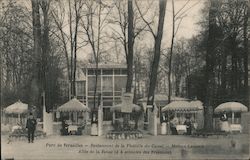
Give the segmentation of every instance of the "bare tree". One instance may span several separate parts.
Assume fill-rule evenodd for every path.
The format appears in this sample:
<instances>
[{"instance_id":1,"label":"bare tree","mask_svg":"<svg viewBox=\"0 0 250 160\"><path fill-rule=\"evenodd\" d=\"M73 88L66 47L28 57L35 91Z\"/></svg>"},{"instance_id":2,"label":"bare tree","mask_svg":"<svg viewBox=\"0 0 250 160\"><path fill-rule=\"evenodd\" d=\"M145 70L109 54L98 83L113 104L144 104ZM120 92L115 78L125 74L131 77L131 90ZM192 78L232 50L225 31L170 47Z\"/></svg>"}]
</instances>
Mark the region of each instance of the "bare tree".
<instances>
[{"instance_id":1,"label":"bare tree","mask_svg":"<svg viewBox=\"0 0 250 160\"><path fill-rule=\"evenodd\" d=\"M126 92L131 92L133 76L133 52L134 48L135 40L144 30L147 26L146 24L142 24L141 19L139 14L138 16L138 11L133 6L133 0L124 0L120 1L115 1L114 4L114 9L115 7L114 13L118 13L113 15L115 16L110 18L109 22L112 24L117 25L119 29L119 32L116 28L112 27L111 28L113 32L110 38L114 39L116 48L118 47L117 40L121 44L124 51L127 65L127 77ZM126 7L127 5L127 11L126 9L125 5ZM144 16L146 13L145 11Z\"/></svg>"},{"instance_id":2,"label":"bare tree","mask_svg":"<svg viewBox=\"0 0 250 160\"><path fill-rule=\"evenodd\" d=\"M59 35L57 34L55 34L62 43L62 46L64 53L66 61L67 74L69 87L69 94L68 96L70 100L71 95L71 91L70 87L71 81L71 74L72 66L70 64L68 46L67 44L69 40L69 36L65 33L63 29L64 29L65 23L64 25L65 17L65 9L63 4L60 1L54 5L58 6L56 8L52 10L52 16L56 27L59 33Z\"/></svg>"},{"instance_id":3,"label":"bare tree","mask_svg":"<svg viewBox=\"0 0 250 160\"><path fill-rule=\"evenodd\" d=\"M76 96L76 86L75 86L77 62L77 52L81 47L86 46L87 43L83 41L84 42L79 42L79 38L78 36L79 34L80 20L82 16L82 12L84 4L84 0L68 0L67 3L59 1L54 4L58 6L52 11L52 16L55 24L58 30L59 34L54 34L61 40L66 60L67 70L68 79L69 83L69 99L70 99L75 96ZM66 11L64 10L68 10L68 15L66 16L64 12ZM65 24L65 22L67 19L69 23ZM68 27L68 31L65 30L65 27ZM64 7L67 6L69 7Z\"/></svg>"},{"instance_id":4,"label":"bare tree","mask_svg":"<svg viewBox=\"0 0 250 160\"><path fill-rule=\"evenodd\" d=\"M71 49L71 65L73 69L72 69L73 71L71 72L72 86L72 92L75 97L76 95L76 85L75 87L76 73L77 54L78 44L78 32L79 24L81 17L81 10L84 4L82 0L74 0L73 6L75 19L74 32L73 34L72 27L72 16L71 7L71 3L69 0L69 7L70 13L69 11L70 22L69 27L70 25L70 31Z\"/></svg>"},{"instance_id":5,"label":"bare tree","mask_svg":"<svg viewBox=\"0 0 250 160\"><path fill-rule=\"evenodd\" d=\"M105 40L104 29L107 24L107 18L111 10L113 8L105 4L101 1L86 1L84 5L84 13L85 13L81 19L81 27L82 25L84 32L85 37L86 35L86 40L88 43L91 49L95 65L95 78L94 99L94 104L93 109L95 109L97 104L96 102L97 100L97 87L98 81L99 67L99 63L101 59L101 55L103 51L102 45L105 44Z\"/></svg>"},{"instance_id":6,"label":"bare tree","mask_svg":"<svg viewBox=\"0 0 250 160\"><path fill-rule=\"evenodd\" d=\"M154 33L154 32L151 26L147 20L144 17L138 6L137 2L136 1L136 5L141 16L141 17L149 29L154 39L154 56L151 68L150 80L148 97L147 104L149 105L153 105L154 99L154 94L156 85L158 69L160 58L161 48L161 44L163 32L164 22L166 8L167 2L166 0L159 0L159 13L158 26L157 33Z\"/></svg>"},{"instance_id":7,"label":"bare tree","mask_svg":"<svg viewBox=\"0 0 250 160\"><path fill-rule=\"evenodd\" d=\"M30 52L33 46L32 27L32 22L30 18L31 16L26 7L22 6L14 1L6 1L6 3L2 2L0 10L0 49L1 59L0 63L1 67L1 104L5 105L10 103L14 101L18 96L26 100L26 94L20 94L20 90L24 92L25 85L30 79L30 73L26 72L28 70L32 68L33 63L26 64L27 57L31 58L31 54Z\"/></svg>"},{"instance_id":8,"label":"bare tree","mask_svg":"<svg viewBox=\"0 0 250 160\"><path fill-rule=\"evenodd\" d=\"M168 67L169 67L168 78L168 82L169 86L168 87L168 103L172 102L171 101L172 89L171 75L172 71L172 60L174 44L174 41L179 28L183 19L186 15L187 12L193 7L199 3L199 1L191 6L192 7L187 8L186 6L189 4L190 0L187 0L185 4L176 12L175 13L175 9L174 0L172 0L172 35L171 40L170 53Z\"/></svg>"},{"instance_id":9,"label":"bare tree","mask_svg":"<svg viewBox=\"0 0 250 160\"><path fill-rule=\"evenodd\" d=\"M38 63L37 71L38 75L33 79L37 79L38 87L38 91L39 95L37 97L39 97L37 102L41 102L41 97L43 101L43 106L46 106L46 112L50 112L52 108L56 101L55 97L57 97L58 89L57 81L61 72L59 70L59 62L53 62L56 61L60 61L60 58L56 54L51 52L51 46L55 47L55 42L51 44L50 30L51 32L50 19L50 12L51 0L45 0L41 1L37 0L32 0L33 22L33 32L34 42L35 62ZM40 106L39 111L41 114L42 109ZM36 85L35 81L32 83ZM35 97L37 96L30 96Z\"/></svg>"}]
</instances>

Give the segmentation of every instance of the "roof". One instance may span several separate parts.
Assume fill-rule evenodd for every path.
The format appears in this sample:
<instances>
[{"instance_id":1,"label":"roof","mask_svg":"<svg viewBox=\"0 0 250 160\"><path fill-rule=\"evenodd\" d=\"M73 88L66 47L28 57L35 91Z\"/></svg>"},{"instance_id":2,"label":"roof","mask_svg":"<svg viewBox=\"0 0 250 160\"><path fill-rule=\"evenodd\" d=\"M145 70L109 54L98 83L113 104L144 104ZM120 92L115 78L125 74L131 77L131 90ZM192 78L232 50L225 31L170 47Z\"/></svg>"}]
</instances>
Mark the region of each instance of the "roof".
<instances>
[{"instance_id":1,"label":"roof","mask_svg":"<svg viewBox=\"0 0 250 160\"><path fill-rule=\"evenodd\" d=\"M227 103L223 103L219 105L219 106L215 108L215 113L220 113L225 111L226 112L247 112L248 110L248 108L244 105L238 102L225 102Z\"/></svg>"},{"instance_id":2,"label":"roof","mask_svg":"<svg viewBox=\"0 0 250 160\"><path fill-rule=\"evenodd\" d=\"M80 111L78 112L83 111L89 111L89 108L82 103L78 100L75 98L72 99L66 103L60 106L57 110L57 111L62 112L69 112Z\"/></svg>"},{"instance_id":3,"label":"roof","mask_svg":"<svg viewBox=\"0 0 250 160\"><path fill-rule=\"evenodd\" d=\"M11 105L5 108L5 113L10 114L18 114L27 113L28 111L28 104L22 103L20 100Z\"/></svg>"},{"instance_id":4,"label":"roof","mask_svg":"<svg viewBox=\"0 0 250 160\"><path fill-rule=\"evenodd\" d=\"M163 101L168 101L168 95L162 94L156 94L154 98L155 103L156 102ZM189 100L187 98L177 97L172 97L171 95L171 101L180 101ZM147 101L147 97L145 97L143 98L138 100L139 102L143 102Z\"/></svg>"},{"instance_id":5,"label":"roof","mask_svg":"<svg viewBox=\"0 0 250 160\"><path fill-rule=\"evenodd\" d=\"M162 109L163 113L165 111L195 111L202 110L203 108L202 102L197 100L198 101L190 101L192 102L184 101L174 101L170 103L164 107Z\"/></svg>"},{"instance_id":6,"label":"roof","mask_svg":"<svg viewBox=\"0 0 250 160\"><path fill-rule=\"evenodd\" d=\"M100 63L99 65L98 63L98 68L103 69L118 69L122 68L126 69L127 67L127 65L126 64L122 64L110 63L105 64L107 63ZM88 64L83 68L92 69L96 68L96 64Z\"/></svg>"},{"instance_id":7,"label":"roof","mask_svg":"<svg viewBox=\"0 0 250 160\"><path fill-rule=\"evenodd\" d=\"M121 103L119 104L118 104L114 106L111 107L111 111L121 111L122 105L124 104ZM142 108L139 106L135 104L131 104L132 106L132 110L135 111L140 111Z\"/></svg>"}]
</instances>

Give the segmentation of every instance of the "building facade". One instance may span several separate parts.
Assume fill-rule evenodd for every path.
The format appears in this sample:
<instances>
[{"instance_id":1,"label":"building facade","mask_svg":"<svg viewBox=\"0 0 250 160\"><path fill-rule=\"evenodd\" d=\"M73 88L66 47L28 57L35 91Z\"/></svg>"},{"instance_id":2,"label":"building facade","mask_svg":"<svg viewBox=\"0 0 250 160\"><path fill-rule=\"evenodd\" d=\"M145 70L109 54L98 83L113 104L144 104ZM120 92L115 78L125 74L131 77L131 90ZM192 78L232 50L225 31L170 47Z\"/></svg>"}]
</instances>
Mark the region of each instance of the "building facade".
<instances>
[{"instance_id":1,"label":"building facade","mask_svg":"<svg viewBox=\"0 0 250 160\"><path fill-rule=\"evenodd\" d=\"M99 63L97 71L94 64L90 64L85 67L81 68L81 70L79 70L77 74L76 89L76 93L77 99L78 99L91 109L93 109L94 105L94 97L96 77L95 71L98 75L97 81L96 96L96 102L98 98L98 95L102 95L100 97L100 101L103 106L103 120L106 121L111 121L112 119L112 114L110 110L110 107L117 104L121 103L122 90L126 87L127 75L127 69L126 65L116 64L100 64Z\"/></svg>"}]
</instances>

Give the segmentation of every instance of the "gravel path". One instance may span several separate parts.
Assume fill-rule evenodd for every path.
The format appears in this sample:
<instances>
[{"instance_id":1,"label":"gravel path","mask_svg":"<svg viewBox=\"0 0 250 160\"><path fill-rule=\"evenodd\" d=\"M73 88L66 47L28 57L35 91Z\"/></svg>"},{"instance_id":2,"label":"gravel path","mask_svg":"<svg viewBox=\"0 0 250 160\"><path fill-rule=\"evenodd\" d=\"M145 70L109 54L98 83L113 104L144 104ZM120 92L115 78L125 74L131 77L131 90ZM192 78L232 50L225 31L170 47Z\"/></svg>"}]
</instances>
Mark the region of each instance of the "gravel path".
<instances>
[{"instance_id":1,"label":"gravel path","mask_svg":"<svg viewBox=\"0 0 250 160\"><path fill-rule=\"evenodd\" d=\"M38 139L33 143L29 143L25 140L20 140L11 142L8 144L7 136L2 136L1 146L1 154L2 158L14 158L15 160L22 159L29 159L33 160L38 159L49 159L53 160L58 159L112 159L205 159L245 159L249 158L249 144L250 140L248 135L244 135L231 135L226 137L222 136L218 137L214 136L206 138L198 138L183 136L165 136L161 135L157 136L144 135L143 139L129 140L111 140L104 137L88 136L50 136L43 139Z\"/></svg>"}]
</instances>

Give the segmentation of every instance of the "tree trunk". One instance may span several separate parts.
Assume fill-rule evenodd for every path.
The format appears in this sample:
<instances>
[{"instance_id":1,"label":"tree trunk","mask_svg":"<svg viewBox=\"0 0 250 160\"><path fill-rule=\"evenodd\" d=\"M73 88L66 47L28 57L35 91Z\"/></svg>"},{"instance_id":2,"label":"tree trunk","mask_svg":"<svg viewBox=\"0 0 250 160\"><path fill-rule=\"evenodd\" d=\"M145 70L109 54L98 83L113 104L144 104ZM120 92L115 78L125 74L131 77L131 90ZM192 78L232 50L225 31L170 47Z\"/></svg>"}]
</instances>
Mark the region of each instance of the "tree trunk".
<instances>
[{"instance_id":1,"label":"tree trunk","mask_svg":"<svg viewBox=\"0 0 250 160\"><path fill-rule=\"evenodd\" d=\"M168 80L169 87L168 88L168 103L172 102L171 101L172 89L171 75L172 69L172 61L173 49L175 34L175 15L174 4L174 0L172 0L172 14L173 12L172 19L172 30L171 45L170 52L169 65Z\"/></svg>"},{"instance_id":2,"label":"tree trunk","mask_svg":"<svg viewBox=\"0 0 250 160\"><path fill-rule=\"evenodd\" d=\"M35 61L34 68L35 72L33 73L36 74L32 76L30 91L30 96L29 105L35 105L39 102L41 95L41 79L42 75L41 66L41 52L42 54L41 47L41 29L40 16L39 5L39 1L37 0L32 0L32 12L33 28L34 46L34 53ZM39 97L39 98L31 98L33 97ZM42 109L43 108L39 108L41 112ZM36 100L38 99L38 101ZM40 103L39 105L41 105Z\"/></svg>"},{"instance_id":3,"label":"tree trunk","mask_svg":"<svg viewBox=\"0 0 250 160\"><path fill-rule=\"evenodd\" d=\"M126 56L127 68L127 75L126 92L130 93L132 88L133 78L133 53L134 37L133 20L134 20L133 5L133 0L128 0L128 52ZM130 114L128 113L124 113L123 120L124 118L124 124L123 124L125 129L127 128L128 130L129 126ZM126 45L125 48L126 50Z\"/></svg>"},{"instance_id":4,"label":"tree trunk","mask_svg":"<svg viewBox=\"0 0 250 160\"><path fill-rule=\"evenodd\" d=\"M70 99L72 98L72 94L74 97L73 92L73 86L74 88L73 79L73 73L74 67L73 63L74 59L73 48L74 50L73 34L72 23L73 23L72 19L72 15L71 2L72 1L68 0L69 12L69 24L70 40Z\"/></svg>"},{"instance_id":5,"label":"tree trunk","mask_svg":"<svg viewBox=\"0 0 250 160\"><path fill-rule=\"evenodd\" d=\"M134 18L133 7L133 0L128 0L128 53L126 57L127 63L127 79L126 88L126 92L131 92L133 79L133 54L134 38L134 33L133 22Z\"/></svg>"},{"instance_id":6,"label":"tree trunk","mask_svg":"<svg viewBox=\"0 0 250 160\"><path fill-rule=\"evenodd\" d=\"M226 77L227 69L227 47L225 42L223 42L223 51L221 61L222 59L221 74L221 94L222 98L226 96L224 95L227 95L226 90L226 84L227 78L226 80L227 76Z\"/></svg>"},{"instance_id":7,"label":"tree trunk","mask_svg":"<svg viewBox=\"0 0 250 160\"><path fill-rule=\"evenodd\" d=\"M157 79L157 75L160 58L161 48L161 43L163 32L164 23L165 13L167 2L167 0L159 0L159 15L158 26L157 35L153 38L155 38L154 49L154 55L153 62L151 68L150 80L148 97L147 102L148 105L153 105L154 99L155 90Z\"/></svg>"},{"instance_id":8,"label":"tree trunk","mask_svg":"<svg viewBox=\"0 0 250 160\"><path fill-rule=\"evenodd\" d=\"M206 100L205 102L206 106L204 111L205 115L205 119L204 124L205 130L210 131L213 129L213 114L214 96L213 98L214 92L214 86L215 82L214 77L214 54L215 42L214 42L216 35L215 36L216 26L216 15L215 4L216 6L215 0L210 0L211 4L209 11L209 18L208 39L206 55L206 71L205 75L206 79Z\"/></svg>"},{"instance_id":9,"label":"tree trunk","mask_svg":"<svg viewBox=\"0 0 250 160\"><path fill-rule=\"evenodd\" d=\"M231 53L232 56L231 57L232 64L231 81L231 91L234 96L237 89L237 80L238 76L237 71L237 60L236 45L236 38L233 34L233 36L230 36Z\"/></svg>"},{"instance_id":10,"label":"tree trunk","mask_svg":"<svg viewBox=\"0 0 250 160\"><path fill-rule=\"evenodd\" d=\"M72 83L73 87L72 91L74 96L76 96L76 76L77 60L77 48L78 38L77 40L78 36L77 38L78 33L79 17L79 12L78 14L79 10L78 12L76 1L74 1L75 16L76 18L75 26L74 41L73 40L74 47L73 52L74 50L74 56L73 71L73 81Z\"/></svg>"},{"instance_id":11,"label":"tree trunk","mask_svg":"<svg viewBox=\"0 0 250 160\"><path fill-rule=\"evenodd\" d=\"M46 82L52 83L50 82L49 82L48 78L51 78L46 76L49 70L48 65L48 59L50 50L49 39L49 25L48 12L49 6L48 2L44 1L42 1L41 4L41 6L43 14L43 23L42 48L42 67L41 65L42 71L42 78L41 76L42 82L42 92L44 92L45 97L44 97L46 101L45 101L47 105L45 105L46 109L46 113L47 111L48 113L52 106L51 105L51 100L52 102L51 96L49 91L51 86L49 84L48 87Z\"/></svg>"}]
</instances>

